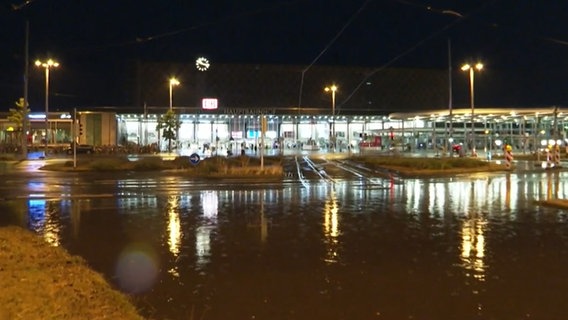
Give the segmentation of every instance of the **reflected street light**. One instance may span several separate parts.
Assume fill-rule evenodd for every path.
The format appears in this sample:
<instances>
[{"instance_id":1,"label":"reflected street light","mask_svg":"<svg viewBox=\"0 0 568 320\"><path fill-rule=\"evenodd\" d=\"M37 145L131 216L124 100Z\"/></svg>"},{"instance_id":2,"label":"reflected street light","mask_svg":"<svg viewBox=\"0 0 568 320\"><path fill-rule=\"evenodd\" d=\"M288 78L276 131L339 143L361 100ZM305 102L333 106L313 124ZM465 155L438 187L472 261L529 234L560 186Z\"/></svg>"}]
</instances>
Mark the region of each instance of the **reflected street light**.
<instances>
[{"instance_id":1,"label":"reflected street light","mask_svg":"<svg viewBox=\"0 0 568 320\"><path fill-rule=\"evenodd\" d=\"M49 116L49 77L50 69L58 67L59 63L51 59L44 62L36 59L35 63L36 67L41 67L45 69L45 147L44 156L47 157L48 145L48 136L49 124L48 120Z\"/></svg>"},{"instance_id":2,"label":"reflected street light","mask_svg":"<svg viewBox=\"0 0 568 320\"><path fill-rule=\"evenodd\" d=\"M169 81L169 109L172 110L173 106L173 86L176 86L180 84L180 82L175 78L170 78Z\"/></svg>"},{"instance_id":3,"label":"reflected street light","mask_svg":"<svg viewBox=\"0 0 568 320\"><path fill-rule=\"evenodd\" d=\"M338 88L336 85L332 85L324 88L325 92L331 92L332 100L332 118L331 133L332 147L335 148L335 139L336 141L335 132L335 95Z\"/></svg>"},{"instance_id":4,"label":"reflected street light","mask_svg":"<svg viewBox=\"0 0 568 320\"><path fill-rule=\"evenodd\" d=\"M461 68L462 71L469 71L470 87L470 94L471 116L471 130L472 150L472 156L474 157L477 155L475 149L475 143L474 120L474 69L479 71L483 69L483 64L478 63L473 66L468 64L464 64Z\"/></svg>"}]
</instances>

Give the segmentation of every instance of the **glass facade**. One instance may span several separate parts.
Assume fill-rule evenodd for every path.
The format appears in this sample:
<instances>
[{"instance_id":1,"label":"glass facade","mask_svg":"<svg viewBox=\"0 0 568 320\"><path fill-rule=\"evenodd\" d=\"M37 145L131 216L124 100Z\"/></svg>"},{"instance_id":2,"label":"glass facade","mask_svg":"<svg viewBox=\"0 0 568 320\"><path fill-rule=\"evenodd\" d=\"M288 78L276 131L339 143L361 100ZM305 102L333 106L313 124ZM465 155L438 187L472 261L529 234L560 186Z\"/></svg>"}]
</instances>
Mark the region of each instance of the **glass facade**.
<instances>
[{"instance_id":1,"label":"glass facade","mask_svg":"<svg viewBox=\"0 0 568 320\"><path fill-rule=\"evenodd\" d=\"M182 114L178 116L181 124L174 144L176 153L185 154L196 152L206 154L214 152L223 153L236 153L259 148L280 149L327 150L336 147L339 151L349 149L405 150L422 149L446 151L458 144L466 150L474 149L486 152L499 149L510 144L514 150L525 152L533 152L551 145L566 145L566 115L556 108L537 109L524 109L520 112L507 109L478 109L473 118L469 109L454 110L450 116L449 111L396 113L386 116L354 115L339 115L334 118L328 115L259 114L255 112L251 114ZM167 143L156 128L160 114L117 114L113 112L84 112L79 113L75 129L78 142L92 145L133 148L132 152L167 150ZM43 147L47 136L49 148L67 147L73 139L73 121L70 113L51 113L47 125L42 114L31 114L28 135L28 146L33 149ZM21 140L21 133L16 124L8 122L5 117L0 123L0 143L3 151L7 152L17 147ZM261 135L263 117L266 121L265 135Z\"/></svg>"}]
</instances>

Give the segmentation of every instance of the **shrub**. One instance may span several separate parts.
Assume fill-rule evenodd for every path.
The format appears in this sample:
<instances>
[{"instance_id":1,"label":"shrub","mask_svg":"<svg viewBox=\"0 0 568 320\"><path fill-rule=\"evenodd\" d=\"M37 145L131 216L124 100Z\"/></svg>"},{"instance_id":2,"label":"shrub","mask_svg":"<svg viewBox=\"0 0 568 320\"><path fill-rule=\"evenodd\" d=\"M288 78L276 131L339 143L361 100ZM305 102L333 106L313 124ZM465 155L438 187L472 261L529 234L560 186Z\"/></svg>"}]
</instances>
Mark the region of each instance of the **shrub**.
<instances>
[{"instance_id":1,"label":"shrub","mask_svg":"<svg viewBox=\"0 0 568 320\"><path fill-rule=\"evenodd\" d=\"M102 159L97 159L92 161L89 165L90 168L97 171L108 171L123 170L128 161L128 159L126 163L123 159L119 158L100 158Z\"/></svg>"},{"instance_id":2,"label":"shrub","mask_svg":"<svg viewBox=\"0 0 568 320\"><path fill-rule=\"evenodd\" d=\"M219 173L226 172L227 170L227 164L223 161L219 159L211 158L201 162L194 168L196 169L198 173L203 174Z\"/></svg>"},{"instance_id":3,"label":"shrub","mask_svg":"<svg viewBox=\"0 0 568 320\"><path fill-rule=\"evenodd\" d=\"M189 168L193 166L190 161L190 157L188 156L177 156L172 162L173 166L178 169L185 169Z\"/></svg>"},{"instance_id":4,"label":"shrub","mask_svg":"<svg viewBox=\"0 0 568 320\"><path fill-rule=\"evenodd\" d=\"M248 166L248 165L250 161L250 157L249 157L245 155L241 155L240 157L239 155L239 159L240 161L241 167L245 167Z\"/></svg>"},{"instance_id":5,"label":"shrub","mask_svg":"<svg viewBox=\"0 0 568 320\"><path fill-rule=\"evenodd\" d=\"M165 166L161 158L148 157L150 158L143 158L137 161L133 162L133 169L136 170L160 170L165 168Z\"/></svg>"},{"instance_id":6,"label":"shrub","mask_svg":"<svg viewBox=\"0 0 568 320\"><path fill-rule=\"evenodd\" d=\"M15 161L17 157L16 156L15 154L1 154L0 157L0 161Z\"/></svg>"},{"instance_id":7,"label":"shrub","mask_svg":"<svg viewBox=\"0 0 568 320\"><path fill-rule=\"evenodd\" d=\"M403 157L381 156L367 157L356 157L354 159L364 163L367 166L374 167L386 166L421 170L444 170L460 168L479 168L488 166L489 164L481 159L469 158L461 158L457 157L449 158L423 158Z\"/></svg>"}]
</instances>

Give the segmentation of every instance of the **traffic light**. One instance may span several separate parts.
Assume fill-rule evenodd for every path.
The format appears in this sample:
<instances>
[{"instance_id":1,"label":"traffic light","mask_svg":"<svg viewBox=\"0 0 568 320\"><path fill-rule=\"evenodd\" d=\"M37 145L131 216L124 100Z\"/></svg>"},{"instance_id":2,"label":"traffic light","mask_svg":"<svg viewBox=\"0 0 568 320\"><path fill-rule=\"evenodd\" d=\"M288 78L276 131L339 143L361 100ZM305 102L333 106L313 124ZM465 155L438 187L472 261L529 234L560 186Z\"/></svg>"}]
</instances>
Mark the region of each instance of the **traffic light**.
<instances>
[{"instance_id":1,"label":"traffic light","mask_svg":"<svg viewBox=\"0 0 568 320\"><path fill-rule=\"evenodd\" d=\"M81 123L79 123L79 135L83 135L83 124Z\"/></svg>"}]
</instances>

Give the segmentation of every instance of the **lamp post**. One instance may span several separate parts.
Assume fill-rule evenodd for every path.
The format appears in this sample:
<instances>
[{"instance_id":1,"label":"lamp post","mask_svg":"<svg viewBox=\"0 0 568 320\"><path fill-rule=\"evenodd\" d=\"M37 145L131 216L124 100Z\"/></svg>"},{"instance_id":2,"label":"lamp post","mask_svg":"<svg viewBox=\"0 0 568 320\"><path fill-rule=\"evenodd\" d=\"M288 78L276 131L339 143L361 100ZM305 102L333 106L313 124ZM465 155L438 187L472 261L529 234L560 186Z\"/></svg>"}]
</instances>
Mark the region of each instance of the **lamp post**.
<instances>
[{"instance_id":1,"label":"lamp post","mask_svg":"<svg viewBox=\"0 0 568 320\"><path fill-rule=\"evenodd\" d=\"M169 81L169 110L172 110L173 108L173 86L176 86L180 84L180 82L175 78L170 78Z\"/></svg>"},{"instance_id":2,"label":"lamp post","mask_svg":"<svg viewBox=\"0 0 568 320\"><path fill-rule=\"evenodd\" d=\"M49 77L50 69L58 67L59 63L51 59L45 61L35 60L36 67L41 67L45 69L45 146L44 157L47 157L48 145L48 136L49 124L48 120L49 116Z\"/></svg>"},{"instance_id":3,"label":"lamp post","mask_svg":"<svg viewBox=\"0 0 568 320\"><path fill-rule=\"evenodd\" d=\"M332 102L332 117L331 134L332 148L335 149L335 139L336 141L335 132L335 95L338 88L336 85L332 85L324 88L325 92L331 92Z\"/></svg>"},{"instance_id":4,"label":"lamp post","mask_svg":"<svg viewBox=\"0 0 568 320\"><path fill-rule=\"evenodd\" d=\"M474 65L464 64L461 68L462 71L469 71L470 89L470 94L471 116L471 133L472 147L471 151L474 158L476 156L475 145L474 119L474 114L475 116L474 109L474 69L479 71L483 69L483 64L479 63Z\"/></svg>"}]
</instances>

